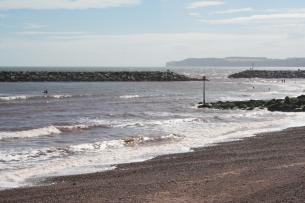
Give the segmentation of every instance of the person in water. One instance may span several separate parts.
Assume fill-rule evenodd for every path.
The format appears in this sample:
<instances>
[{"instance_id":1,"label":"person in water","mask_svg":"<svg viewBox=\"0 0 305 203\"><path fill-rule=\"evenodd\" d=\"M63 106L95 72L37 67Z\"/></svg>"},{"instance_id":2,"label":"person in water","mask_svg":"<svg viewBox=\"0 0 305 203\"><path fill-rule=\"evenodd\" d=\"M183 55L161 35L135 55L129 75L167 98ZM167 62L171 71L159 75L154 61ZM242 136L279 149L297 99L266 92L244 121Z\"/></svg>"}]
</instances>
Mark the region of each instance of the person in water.
<instances>
[{"instance_id":1,"label":"person in water","mask_svg":"<svg viewBox=\"0 0 305 203\"><path fill-rule=\"evenodd\" d=\"M43 94L48 95L48 90L46 88L43 92Z\"/></svg>"}]
</instances>

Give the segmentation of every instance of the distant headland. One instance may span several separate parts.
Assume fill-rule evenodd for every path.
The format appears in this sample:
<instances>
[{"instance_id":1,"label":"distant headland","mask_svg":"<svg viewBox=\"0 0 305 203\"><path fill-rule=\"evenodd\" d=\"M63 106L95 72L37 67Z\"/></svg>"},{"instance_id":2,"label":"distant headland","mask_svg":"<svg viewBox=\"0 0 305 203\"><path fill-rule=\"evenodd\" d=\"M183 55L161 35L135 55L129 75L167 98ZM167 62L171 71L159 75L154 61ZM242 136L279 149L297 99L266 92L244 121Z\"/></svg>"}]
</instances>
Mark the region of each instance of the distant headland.
<instances>
[{"instance_id":1,"label":"distant headland","mask_svg":"<svg viewBox=\"0 0 305 203\"><path fill-rule=\"evenodd\" d=\"M254 65L256 67L305 67L305 58L297 58L277 59L273 59L262 57L228 57L226 58L190 58L180 61L175 61L169 62L165 65L168 67L223 67L249 67Z\"/></svg>"},{"instance_id":2,"label":"distant headland","mask_svg":"<svg viewBox=\"0 0 305 203\"><path fill-rule=\"evenodd\" d=\"M144 71L114 72L108 71L110 72L59 72L37 71L0 71L0 82L74 82L72 81L78 82L85 81L83 82L114 81L195 81L200 79L190 77L172 72L168 70L163 72L161 71Z\"/></svg>"}]
</instances>

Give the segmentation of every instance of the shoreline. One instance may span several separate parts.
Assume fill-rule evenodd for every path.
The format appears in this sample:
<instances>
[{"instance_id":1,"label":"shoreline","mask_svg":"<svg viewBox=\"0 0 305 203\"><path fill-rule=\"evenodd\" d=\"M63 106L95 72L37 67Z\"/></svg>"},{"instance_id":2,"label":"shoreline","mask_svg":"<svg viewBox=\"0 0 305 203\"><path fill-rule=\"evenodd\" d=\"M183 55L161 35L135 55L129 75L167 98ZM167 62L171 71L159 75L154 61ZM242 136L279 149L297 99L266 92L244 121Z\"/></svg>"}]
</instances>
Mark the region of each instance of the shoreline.
<instances>
[{"instance_id":1,"label":"shoreline","mask_svg":"<svg viewBox=\"0 0 305 203\"><path fill-rule=\"evenodd\" d=\"M264 133L241 140L222 143L213 146L195 149L191 152L160 156L148 161L118 165L116 169L102 172L87 174L50 178L44 183L54 183L50 185L11 189L0 191L0 202L12 201L23 202L129 202L268 202L286 201L295 202L305 202L305 154L305 127L297 127L276 132Z\"/></svg>"}]
</instances>

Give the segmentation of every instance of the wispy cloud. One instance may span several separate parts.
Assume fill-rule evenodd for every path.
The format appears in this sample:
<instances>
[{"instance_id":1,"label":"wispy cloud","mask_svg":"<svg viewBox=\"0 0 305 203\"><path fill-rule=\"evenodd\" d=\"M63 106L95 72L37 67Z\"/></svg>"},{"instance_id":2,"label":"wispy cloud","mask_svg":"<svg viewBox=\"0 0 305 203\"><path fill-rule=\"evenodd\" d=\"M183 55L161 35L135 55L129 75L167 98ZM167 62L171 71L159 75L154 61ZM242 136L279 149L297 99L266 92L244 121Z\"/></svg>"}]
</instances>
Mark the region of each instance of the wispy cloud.
<instances>
[{"instance_id":1,"label":"wispy cloud","mask_svg":"<svg viewBox=\"0 0 305 203\"><path fill-rule=\"evenodd\" d=\"M15 9L80 9L101 8L116 7L134 5L139 4L141 0L1 0L0 3L0 9L4 10Z\"/></svg>"},{"instance_id":2,"label":"wispy cloud","mask_svg":"<svg viewBox=\"0 0 305 203\"><path fill-rule=\"evenodd\" d=\"M192 9L204 8L212 6L216 6L225 4L225 2L224 1L216 0L208 0L204 1L197 1L190 4L187 8Z\"/></svg>"},{"instance_id":3,"label":"wispy cloud","mask_svg":"<svg viewBox=\"0 0 305 203\"><path fill-rule=\"evenodd\" d=\"M26 29L31 30L43 28L48 27L45 25L33 23L28 23L30 24L27 24L23 27Z\"/></svg>"},{"instance_id":4,"label":"wispy cloud","mask_svg":"<svg viewBox=\"0 0 305 203\"><path fill-rule=\"evenodd\" d=\"M201 17L203 16L199 13L195 12L192 12L187 14L190 16L197 17Z\"/></svg>"},{"instance_id":5,"label":"wispy cloud","mask_svg":"<svg viewBox=\"0 0 305 203\"><path fill-rule=\"evenodd\" d=\"M247 12L254 11L254 9L250 7L247 7L247 8L231 9L229 9L227 10L214 12L214 14L232 14L236 13Z\"/></svg>"},{"instance_id":6,"label":"wispy cloud","mask_svg":"<svg viewBox=\"0 0 305 203\"><path fill-rule=\"evenodd\" d=\"M233 18L219 19L206 20L204 19L200 21L205 22L211 24L241 24L258 23L268 24L290 22L294 23L299 22L305 22L305 13L274 13L270 14L267 14L255 15L240 17Z\"/></svg>"},{"instance_id":7,"label":"wispy cloud","mask_svg":"<svg viewBox=\"0 0 305 203\"><path fill-rule=\"evenodd\" d=\"M89 33L81 32L51 32L35 31L26 31L22 32L17 32L16 34L24 36L41 36L48 37L52 36L50 37L57 36L70 36L68 37L77 36L81 36L86 35Z\"/></svg>"},{"instance_id":8,"label":"wispy cloud","mask_svg":"<svg viewBox=\"0 0 305 203\"><path fill-rule=\"evenodd\" d=\"M296 13L305 12L305 9L303 8L291 8L273 9L256 9L249 7L247 7L245 8L230 9L226 10L213 12L213 14L232 14L245 12L249 12L266 13Z\"/></svg>"}]
</instances>

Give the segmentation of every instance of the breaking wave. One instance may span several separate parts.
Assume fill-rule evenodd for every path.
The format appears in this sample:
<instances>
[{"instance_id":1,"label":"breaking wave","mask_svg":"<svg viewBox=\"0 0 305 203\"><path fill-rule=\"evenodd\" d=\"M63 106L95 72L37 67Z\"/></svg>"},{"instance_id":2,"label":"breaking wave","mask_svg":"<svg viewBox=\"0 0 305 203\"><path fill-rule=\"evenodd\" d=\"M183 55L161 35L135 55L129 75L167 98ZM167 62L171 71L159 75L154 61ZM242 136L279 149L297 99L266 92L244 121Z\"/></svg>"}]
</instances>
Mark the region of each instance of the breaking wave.
<instances>
[{"instance_id":1,"label":"breaking wave","mask_svg":"<svg viewBox=\"0 0 305 203\"><path fill-rule=\"evenodd\" d=\"M9 139L14 139L27 138L43 136L46 136L54 134L60 134L61 132L59 129L54 126L49 126L47 127L34 129L18 131L10 132L0 132L0 140Z\"/></svg>"},{"instance_id":2,"label":"breaking wave","mask_svg":"<svg viewBox=\"0 0 305 203\"><path fill-rule=\"evenodd\" d=\"M201 124L215 122L218 118L179 118L175 119L153 120L126 119L120 120L89 119L82 119L76 123L68 124L53 124L46 127L37 128L33 129L22 130L12 131L0 131L0 140L15 139L21 139L37 137L57 135L66 132L73 132L78 131L89 130L95 128L134 128L153 127L157 126L170 127L183 124L194 123Z\"/></svg>"},{"instance_id":3,"label":"breaking wave","mask_svg":"<svg viewBox=\"0 0 305 203\"><path fill-rule=\"evenodd\" d=\"M36 137L49 136L53 135L60 134L63 132L82 130L94 128L100 127L98 128L110 128L111 126L104 124L92 123L88 123L90 124L85 124L65 125L59 126L51 125L47 127L40 128L27 130L15 131L4 132L0 132L0 140L12 139L16 139L31 138Z\"/></svg>"},{"instance_id":4,"label":"breaking wave","mask_svg":"<svg viewBox=\"0 0 305 203\"><path fill-rule=\"evenodd\" d=\"M0 97L0 101L11 101L20 100L37 99L59 99L70 98L74 96L72 95L46 95L48 96L44 95L16 95L12 96L2 96Z\"/></svg>"},{"instance_id":5,"label":"breaking wave","mask_svg":"<svg viewBox=\"0 0 305 203\"><path fill-rule=\"evenodd\" d=\"M4 101L19 100L24 100L28 98L30 96L20 95L18 96L2 96L1 95L0 100Z\"/></svg>"},{"instance_id":6,"label":"breaking wave","mask_svg":"<svg viewBox=\"0 0 305 203\"><path fill-rule=\"evenodd\" d=\"M65 147L57 147L38 149L33 149L29 151L17 152L13 151L8 153L0 154L0 162L10 162L14 161L15 162L31 160L43 160L60 157L90 152L98 152L106 150L114 150L125 147L130 147L150 145L158 145L163 143L167 143L175 141L179 141L183 137L175 134L166 135L157 137L149 137L139 136L122 139L105 141L100 141L92 143L87 143L67 146Z\"/></svg>"},{"instance_id":7,"label":"breaking wave","mask_svg":"<svg viewBox=\"0 0 305 203\"><path fill-rule=\"evenodd\" d=\"M127 99L138 98L141 96L137 95L123 95L119 97L122 99Z\"/></svg>"}]
</instances>

